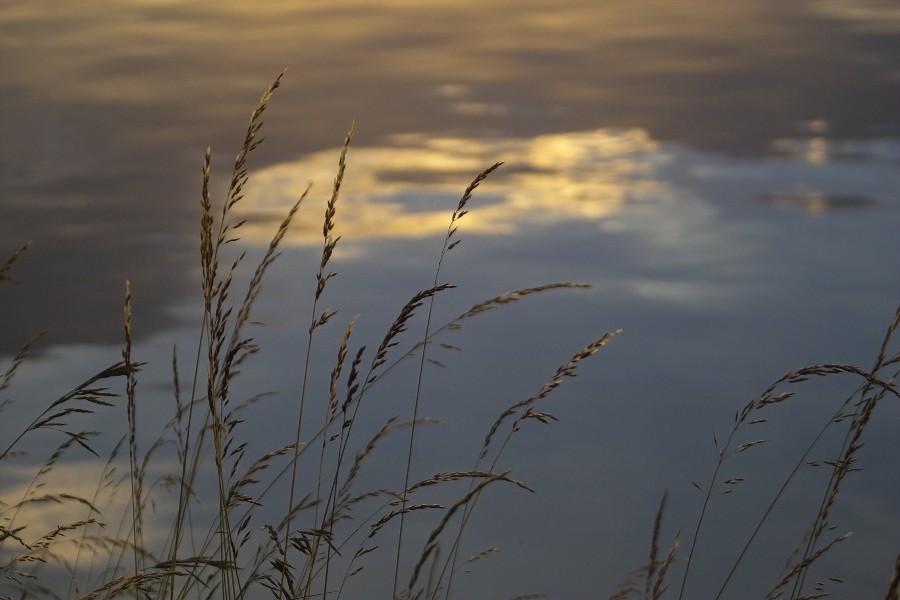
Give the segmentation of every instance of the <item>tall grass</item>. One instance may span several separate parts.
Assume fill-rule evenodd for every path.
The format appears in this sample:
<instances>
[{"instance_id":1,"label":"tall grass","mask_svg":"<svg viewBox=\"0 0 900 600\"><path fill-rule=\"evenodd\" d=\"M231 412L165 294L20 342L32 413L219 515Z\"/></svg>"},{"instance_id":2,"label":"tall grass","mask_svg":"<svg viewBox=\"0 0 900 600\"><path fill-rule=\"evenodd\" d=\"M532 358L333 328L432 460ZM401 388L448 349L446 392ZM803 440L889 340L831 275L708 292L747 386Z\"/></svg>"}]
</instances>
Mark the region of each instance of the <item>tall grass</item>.
<instances>
[{"instance_id":1,"label":"tall grass","mask_svg":"<svg viewBox=\"0 0 900 600\"><path fill-rule=\"evenodd\" d=\"M241 399L232 386L260 349L246 331L269 269L279 257L279 247L308 195L308 187L289 209L241 292L237 290L246 255L238 248L243 222L233 218L249 178L247 159L260 144L263 113L282 80L280 75L260 98L235 159L226 193L218 206L212 196L211 152L203 159L199 235L203 316L189 374L185 378L176 350L172 356L173 415L150 448L139 448L142 396L137 385L142 364L133 358L131 286L125 282L123 357L51 403L29 423L17 429L5 422L0 435L0 474L14 465L22 440L40 430L53 430L62 440L15 499L0 486L0 591L20 597L109 598L122 595L155 598L340 598L373 551L392 555L392 570L380 574L397 600L454 598L454 577L466 563L459 554L479 498L497 485L532 489L499 465L510 442L528 420L547 424L556 419L544 402L621 331L600 332L555 369L533 395L509 405L490 423L469 467L413 480L413 463L420 460L415 432L427 422L420 414L424 378L433 346L474 318L540 293L588 287L572 282L543 284L497 295L439 325L436 307L442 294L455 286L442 280L442 265L460 241L459 231L477 187L501 166L499 162L474 175L449 220L432 279L401 308L373 349L355 340L357 317L345 320L337 349L323 341L320 332L338 318L338 311L322 307L332 277L331 258L341 238L333 236L354 128L350 127L337 160L337 173L324 215L317 273L310 285L312 300L293 415L293 435L255 457L242 429L245 409L265 394ZM721 478L725 462L765 442L744 436L766 420L773 406L789 402L794 392L783 389L814 377L856 377L862 384L821 427L847 429L840 456L828 463L830 481L801 548L766 598L813 598L820 592L808 583L810 565L845 539L831 533L829 519L876 409L886 398L899 397L894 381L900 356L891 348L900 317L898 308L871 370L845 365L815 365L789 372L738 411L729 438L717 448L718 460L704 492L702 507L685 556L678 555L678 537L665 549L661 538L667 495L663 495L654 523L648 561L625 578L610 598L675 598L670 581L679 574L677 598L689 598L704 538L707 506L742 483L740 478ZM396 365L411 362L416 382L407 415L372 424L368 409L372 389L390 383ZM89 453L100 469L91 495L47 490L51 475L76 450ZM367 461L388 437L403 434L404 453L397 461L400 488L362 484ZM101 410L119 410L118 395L125 395L126 433L108 449L97 444L99 432L79 429L77 423ZM34 529L27 509L50 502L69 507L72 521L46 531ZM312 393L314 355L334 356L324 398ZM15 356L0 380L0 394L8 390L19 368L41 336L36 336ZM405 521L413 513L433 513L433 527L422 538ZM815 445L814 439L756 527L763 525ZM0 269L0 282L8 282L25 244ZM725 574L718 597L723 597L756 532L729 573ZM895 569L885 597L896 599L900 576ZM320 402L321 423L308 420L311 401ZM445 501L434 501L422 491L446 487ZM411 563L403 564L413 543L422 548ZM468 560L481 560L494 552L491 548ZM0 412L12 401L0 397Z\"/></svg>"}]
</instances>

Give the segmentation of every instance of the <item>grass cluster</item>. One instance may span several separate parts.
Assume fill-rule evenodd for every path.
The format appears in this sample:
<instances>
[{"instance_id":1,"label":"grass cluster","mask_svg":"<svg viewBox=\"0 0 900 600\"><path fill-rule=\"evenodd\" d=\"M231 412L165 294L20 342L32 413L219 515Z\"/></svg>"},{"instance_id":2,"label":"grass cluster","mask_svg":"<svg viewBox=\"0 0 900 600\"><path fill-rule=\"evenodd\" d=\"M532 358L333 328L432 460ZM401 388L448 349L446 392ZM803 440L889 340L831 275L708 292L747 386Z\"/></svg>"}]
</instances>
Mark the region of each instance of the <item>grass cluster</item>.
<instances>
[{"instance_id":1,"label":"grass cluster","mask_svg":"<svg viewBox=\"0 0 900 600\"><path fill-rule=\"evenodd\" d=\"M442 264L459 242L458 232L476 188L501 164L494 164L475 176L452 212L432 280L401 308L373 350L355 340L356 317L345 322L337 349L321 343L321 331L339 319L337 311L323 307L332 276L331 259L339 240L333 233L353 127L345 138L322 226L322 242L305 339L306 352L292 422L292 436L257 456L242 433L247 408L259 399L234 393L235 383L259 349L247 330L267 273L309 189L291 207L244 286L238 283L245 255L237 249L243 223L232 216L248 181L247 158L259 144L263 112L282 79L279 75L253 112L222 203L212 201L210 151L203 161L200 238L203 314L193 369L184 377L175 352L172 358L173 415L154 443L142 450L138 419L138 384L142 365L133 358L131 291L126 281L124 305L124 348L120 359L51 403L29 423L15 428L5 421L0 434L0 475L13 472L23 457L21 441L41 430L56 432L61 441L14 498L0 486L0 595L19 597L111 598L117 596L156 598L338 598L375 552L389 555L393 569L380 573L398 600L454 598L454 577L469 564L493 554L493 547L468 558L462 555L464 534L482 495L497 485L531 489L501 466L507 446L526 421L545 423L556 420L544 401L620 331L605 331L562 363L533 395L511 404L486 426L483 441L467 468L412 479L417 430L427 421L420 413L424 374L435 346L470 319L539 293L586 286L575 283L544 284L494 296L441 324L433 310L436 298L454 285L442 281ZM856 460L867 426L883 399L899 397L894 381L900 357L891 347L900 317L898 309L871 370L836 364L813 365L788 373L738 411L729 438L718 446L718 462L703 492L702 512L682 555L678 538L667 544L660 540L666 495L657 513L648 561L626 577L610 598L690 598L696 549L705 539L704 516L714 497L740 487L741 477L723 478L723 465L734 455L749 452L764 442L751 434L775 406L791 401L793 387L810 378L847 376L859 379L860 387L823 426L823 431L842 427L846 436L840 454L826 464L831 480L803 543L766 598L814 598L826 593L808 574L816 560L839 545L846 535L832 532L831 514L847 475L859 468ZM392 417L365 434L371 391L406 361L417 377L406 418ZM76 452L87 453L100 469L91 495L52 489L51 473ZM378 487L363 483L367 461L388 436L402 436L403 456L395 460L402 485ZM126 432L107 449L97 444L99 433L78 427L97 412L123 409ZM71 508L72 521L41 531L28 520L34 509L51 503ZM0 377L0 394L5 394L39 336L27 343ZM335 357L322 385L316 386L312 357L323 352ZM408 525L409 514L433 514L433 523L425 535ZM816 439L772 499L771 512L815 445ZM7 282L24 245L0 269L0 282ZM887 599L897 599L900 567L886 583ZM724 596L737 564L725 577L719 596ZM429 490L449 489L439 502ZM12 402L0 395L0 412Z\"/></svg>"}]
</instances>

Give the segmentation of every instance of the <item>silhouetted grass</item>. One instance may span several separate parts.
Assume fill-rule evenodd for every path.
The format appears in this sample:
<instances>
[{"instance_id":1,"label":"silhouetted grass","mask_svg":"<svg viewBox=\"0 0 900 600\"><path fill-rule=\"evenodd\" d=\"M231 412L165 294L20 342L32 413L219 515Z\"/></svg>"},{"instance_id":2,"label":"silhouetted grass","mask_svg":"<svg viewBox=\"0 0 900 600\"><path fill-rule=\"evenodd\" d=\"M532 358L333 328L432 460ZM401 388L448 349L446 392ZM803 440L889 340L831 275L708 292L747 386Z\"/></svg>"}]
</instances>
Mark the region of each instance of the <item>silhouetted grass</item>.
<instances>
[{"instance_id":1,"label":"silhouetted grass","mask_svg":"<svg viewBox=\"0 0 900 600\"><path fill-rule=\"evenodd\" d=\"M20 597L110 598L121 595L155 598L337 598L371 552L394 553L393 571L382 573L397 599L453 597L453 576L466 565L490 556L494 547L465 560L458 555L470 518L486 488L503 485L532 489L499 466L502 455L525 421L555 421L544 401L620 331L601 332L558 367L532 396L511 404L486 426L483 445L474 449L472 466L413 481L411 465L420 459L416 442L423 377L433 343L468 320L536 294L588 286L576 283L543 284L493 296L441 325L436 325L435 300L454 285L441 281L441 265L459 242L458 231L476 189L501 163L494 164L474 176L451 215L432 279L401 308L372 352L354 339L356 317L345 321L338 348L325 347L317 333L337 317L337 310L320 307L332 276L330 259L341 238L332 236L354 127L350 128L341 149L332 193L324 214L319 268L310 287L313 297L295 414L286 417L296 424L293 439L277 441L262 456L247 456L249 445L242 435L243 411L265 394L242 400L234 395L232 384L260 348L245 332L267 273L309 190L303 193L287 213L242 291L236 289L245 254L228 250L239 243L242 223L232 218L248 180L247 158L260 143L263 112L282 79L277 77L253 112L220 207L212 200L211 152L204 157L200 217L200 256L203 311L189 387L185 390L177 353L172 354L174 413L155 443L141 452L138 385L141 365L132 356L131 286L125 282L123 357L51 403L29 423L17 427L4 420L0 438L0 470L10 468L23 438L39 430L55 430L63 439L17 497L0 496L0 588ZM704 494L701 513L684 556L678 555L678 537L665 546L661 536L667 496L663 495L655 520L647 563L626 577L610 598L663 598L682 564L678 598L689 598L698 552L706 535L704 519L708 505L741 485L741 477L722 478L722 467L733 455L751 452L765 441L749 434L777 405L791 401L794 387L809 378L849 376L862 384L823 425L824 430L843 426L847 434L839 456L827 464L831 481L799 550L766 598L812 598L823 592L807 581L810 565L846 538L831 532L830 514L851 471L867 427L882 400L899 395L894 383L900 358L891 348L900 317L898 309L870 371L850 365L817 364L790 372L738 410L729 438L717 448L718 460ZM373 435L360 434L369 394L399 363L415 359L417 381L408 421L389 417ZM387 436L406 434L404 455L395 461L403 482L401 488L359 486L367 459ZM101 471L90 497L51 488L50 474L74 448L89 452ZM78 429L73 418L122 407L115 397L125 395L127 431L109 452L95 446L99 432ZM320 424L307 422L313 355L334 355ZM412 512L433 512L434 524L413 564L402 565L403 549L413 543L403 523ZM31 525L29 508L46 503L70 506L72 521L43 532ZM420 491L468 480L466 489L446 504L420 497ZM0 394L8 388L39 336L27 342L0 378ZM757 527L757 532L808 457L809 450L800 458ZM0 282L8 282L26 243L0 269ZM723 575L720 598L754 537L755 531L731 572ZM886 597L896 599L899 575L895 569ZM417 317L425 321L419 336L408 334ZM214 490L214 510L207 510L209 489ZM385 535L395 523L395 540ZM11 402L0 397L0 412Z\"/></svg>"}]
</instances>

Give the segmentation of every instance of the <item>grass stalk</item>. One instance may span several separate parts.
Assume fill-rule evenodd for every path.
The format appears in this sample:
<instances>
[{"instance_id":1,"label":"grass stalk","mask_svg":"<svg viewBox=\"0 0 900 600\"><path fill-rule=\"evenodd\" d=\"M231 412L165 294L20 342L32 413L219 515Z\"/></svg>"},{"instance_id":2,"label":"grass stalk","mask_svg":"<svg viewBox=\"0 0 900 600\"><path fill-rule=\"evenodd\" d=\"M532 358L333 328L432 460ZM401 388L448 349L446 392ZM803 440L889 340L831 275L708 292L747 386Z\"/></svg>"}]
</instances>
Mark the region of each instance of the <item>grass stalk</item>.
<instances>
[{"instance_id":1,"label":"grass stalk","mask_svg":"<svg viewBox=\"0 0 900 600\"><path fill-rule=\"evenodd\" d=\"M434 306L434 295L428 301L428 307L424 332L422 339L415 394L413 405L412 424L408 441L401 506L396 555L394 566L393 591L393 597L397 596L403 538L407 499L415 440L416 425L418 417L424 373L428 350L428 341L431 336L431 328ZM441 251L438 259L432 286L438 286L442 264L447 253L458 245L460 240L451 241L458 229L458 221L468 212L466 207L476 188L494 171L501 166L502 162L497 162L478 174L468 185L451 217L443 242Z\"/></svg>"},{"instance_id":2,"label":"grass stalk","mask_svg":"<svg viewBox=\"0 0 900 600\"><path fill-rule=\"evenodd\" d=\"M129 372L126 379L126 388L129 461L130 469L132 531L134 546L134 571L142 571L144 567L141 555L136 549L144 547L142 531L142 509L143 483L138 466L137 431L136 392L137 381L134 370L129 367L133 364L132 357L132 295L130 281L125 281L124 316L124 327L125 343L123 351L123 362Z\"/></svg>"}]
</instances>

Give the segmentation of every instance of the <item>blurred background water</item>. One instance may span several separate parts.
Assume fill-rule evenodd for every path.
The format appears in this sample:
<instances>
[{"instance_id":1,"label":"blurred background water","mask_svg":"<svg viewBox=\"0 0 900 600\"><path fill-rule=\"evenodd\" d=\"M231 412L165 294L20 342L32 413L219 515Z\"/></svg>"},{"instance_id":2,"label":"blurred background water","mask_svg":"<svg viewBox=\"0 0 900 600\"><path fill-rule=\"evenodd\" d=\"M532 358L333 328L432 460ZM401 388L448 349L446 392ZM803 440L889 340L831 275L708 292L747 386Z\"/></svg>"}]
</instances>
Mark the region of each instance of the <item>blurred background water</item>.
<instances>
[{"instance_id":1,"label":"blurred background water","mask_svg":"<svg viewBox=\"0 0 900 600\"><path fill-rule=\"evenodd\" d=\"M469 466L492 419L509 404L529 396L573 353L609 329L624 329L551 403L561 423L524 430L506 457L514 476L537 488L536 495L502 489L486 498L466 551L497 545L501 551L458 580L460 597L503 598L534 592L561 599L606 597L647 555L654 513L664 489L671 493L663 538L690 537L702 499L690 482L706 482L716 461L712 435L727 436L735 410L787 371L810 363L843 362L870 367L900 297L900 10L892 0L613 2L609 1L385 2L97 1L8 0L1 6L0 256L33 242L14 270L19 283L2 288L0 351L6 362L38 331L51 331L7 394L18 402L1 415L4 439L40 405L119 357L124 279L134 286L136 357L147 362L137 412L149 424L161 425L169 413L172 345L188 364L200 324L198 228L202 156L212 147L214 191L221 196L250 111L267 85L286 67L284 82L265 113L264 144L250 158L251 181L238 212L248 220L242 244L257 258L286 210L312 180L312 192L262 295L257 315L262 352L242 373L242 390L283 392L255 410L244 431L263 451L292 437L283 417L294 409L325 206L344 134L357 121L337 217L338 246L325 302L342 311L324 336L313 368L325 385L343 323L360 313L358 340L374 347L406 299L430 284L450 215L471 177L497 160L506 163L477 189L441 278L460 287L437 298L436 315L446 321L485 297L555 280L590 283L592 289L551 292L486 315L448 338L464 352L435 356L448 368L427 370L424 414L447 421L422 435L416 476ZM828 585L836 598L883 597L900 540L897 402L883 404L835 520L855 534L816 572L846 581ZM691 582L690 597L712 597L771 493L856 382L845 379L808 387L794 405L780 407L763 435L773 442L735 469L749 480L742 492L719 500ZM763 596L814 513L823 473L806 470L725 597ZM391 414L409 418L415 373L398 373L369 416L375 429ZM345 593L351 598L385 597L384 578L373 575ZM393 552L375 553L366 572L388 569ZM9 485L20 477L6 466L0 476ZM375 456L371 468L394 473Z\"/></svg>"}]
</instances>

